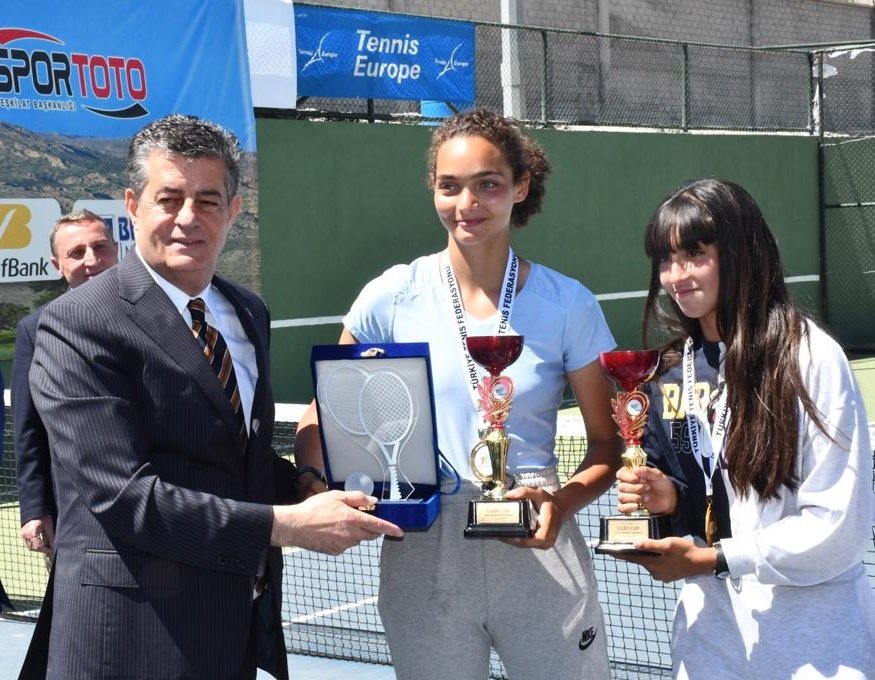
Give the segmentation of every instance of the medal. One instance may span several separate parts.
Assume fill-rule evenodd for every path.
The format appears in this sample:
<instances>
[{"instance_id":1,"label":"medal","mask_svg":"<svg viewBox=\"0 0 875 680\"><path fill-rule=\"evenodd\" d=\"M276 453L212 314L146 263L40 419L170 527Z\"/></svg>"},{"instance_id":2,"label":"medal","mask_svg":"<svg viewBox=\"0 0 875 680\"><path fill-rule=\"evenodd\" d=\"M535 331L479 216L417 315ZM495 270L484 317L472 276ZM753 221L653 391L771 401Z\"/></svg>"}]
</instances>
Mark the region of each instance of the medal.
<instances>
[{"instance_id":1,"label":"medal","mask_svg":"<svg viewBox=\"0 0 875 680\"><path fill-rule=\"evenodd\" d=\"M713 427L709 421L707 408L701 408L695 397L695 375L693 342L692 338L688 338L685 344L683 358L683 383L686 411L687 429L693 456L702 471L705 485L706 503L704 522L704 538L710 547L718 537L718 530L715 512L713 506L713 474L719 466L719 457L722 453L729 420L727 390L722 389L724 382L722 361L718 370L718 389L719 395L714 410L715 417ZM708 436L700 437L702 430Z\"/></svg>"},{"instance_id":2,"label":"medal","mask_svg":"<svg viewBox=\"0 0 875 680\"><path fill-rule=\"evenodd\" d=\"M718 537L717 528L717 522L713 507L713 495L708 495L706 500L705 519L705 539L708 546L712 546Z\"/></svg>"}]
</instances>

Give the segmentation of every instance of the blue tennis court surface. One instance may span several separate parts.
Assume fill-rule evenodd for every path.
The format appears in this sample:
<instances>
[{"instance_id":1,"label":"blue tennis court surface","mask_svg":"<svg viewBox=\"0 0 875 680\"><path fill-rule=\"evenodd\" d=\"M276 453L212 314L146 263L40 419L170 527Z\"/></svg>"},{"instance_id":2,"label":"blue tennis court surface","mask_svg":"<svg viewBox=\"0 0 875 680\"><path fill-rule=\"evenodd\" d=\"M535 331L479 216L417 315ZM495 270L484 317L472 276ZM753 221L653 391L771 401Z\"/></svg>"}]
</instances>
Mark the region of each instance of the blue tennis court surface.
<instances>
[{"instance_id":1,"label":"blue tennis court surface","mask_svg":"<svg viewBox=\"0 0 875 680\"><path fill-rule=\"evenodd\" d=\"M388 666L360 663L297 655L288 655L290 675L297 680L347 680L352 677L358 680L388 680L395 677L392 668ZM35 624L0 617L0 680L13 680L17 679ZM259 670L258 680L268 680L274 676Z\"/></svg>"}]
</instances>

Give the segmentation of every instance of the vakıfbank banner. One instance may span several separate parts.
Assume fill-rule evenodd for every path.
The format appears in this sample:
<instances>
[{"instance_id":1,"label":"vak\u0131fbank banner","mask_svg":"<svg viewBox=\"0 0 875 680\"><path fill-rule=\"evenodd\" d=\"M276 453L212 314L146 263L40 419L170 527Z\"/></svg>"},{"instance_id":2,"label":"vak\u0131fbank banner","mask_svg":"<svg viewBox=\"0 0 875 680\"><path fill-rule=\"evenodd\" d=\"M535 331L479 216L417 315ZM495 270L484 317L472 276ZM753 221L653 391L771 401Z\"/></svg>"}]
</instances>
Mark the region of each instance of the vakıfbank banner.
<instances>
[{"instance_id":1,"label":"vak\u0131fbank banner","mask_svg":"<svg viewBox=\"0 0 875 680\"><path fill-rule=\"evenodd\" d=\"M123 203L125 158L130 137L147 123L170 113L193 114L219 123L236 133L247 156L255 152L255 127L250 95L242 0L165 0L109 2L102 0L44 0L40 2L7 2L0 14L0 283L58 280L58 274L51 265L48 235L55 218L72 209L86 207L98 213L112 226L122 254L133 246L133 234ZM32 302L24 292L14 297L26 306ZM255 176L243 180L244 189L255 187ZM251 200L248 207L253 223L255 200ZM245 171L254 175L254 162Z\"/></svg>"},{"instance_id":2,"label":"vak\u0131fbank banner","mask_svg":"<svg viewBox=\"0 0 875 680\"><path fill-rule=\"evenodd\" d=\"M298 72L296 93L305 96L474 102L475 97L474 74L475 29L473 24L459 21L448 21L417 17L298 5L294 8Z\"/></svg>"}]
</instances>

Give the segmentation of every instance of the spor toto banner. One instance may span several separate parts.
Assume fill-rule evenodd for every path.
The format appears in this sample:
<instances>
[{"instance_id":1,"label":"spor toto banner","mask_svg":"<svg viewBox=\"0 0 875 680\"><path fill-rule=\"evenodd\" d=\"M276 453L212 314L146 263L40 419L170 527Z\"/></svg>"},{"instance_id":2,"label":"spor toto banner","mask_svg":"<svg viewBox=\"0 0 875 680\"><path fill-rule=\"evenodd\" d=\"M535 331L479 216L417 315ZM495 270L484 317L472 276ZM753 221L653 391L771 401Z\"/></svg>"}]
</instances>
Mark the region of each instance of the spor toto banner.
<instances>
[{"instance_id":1,"label":"spor toto banner","mask_svg":"<svg viewBox=\"0 0 875 680\"><path fill-rule=\"evenodd\" d=\"M255 129L248 75L242 0L152 0L148 2L108 2L104 0L43 0L39 2L5 2L0 17L0 223L0 283L57 280L58 274L50 263L48 235L55 218L72 209L85 206L99 214L114 231L122 256L133 245L133 233L123 203L125 157L129 138L150 121L171 113L192 114L215 121L236 133L245 152L255 152ZM257 246L254 201L248 200L249 206L235 227L252 236L244 247ZM33 304L38 295L22 299L22 293L15 296L26 304ZM242 186L255 187L255 178L243 178ZM247 172L256 164L244 163Z\"/></svg>"},{"instance_id":2,"label":"spor toto banner","mask_svg":"<svg viewBox=\"0 0 875 680\"><path fill-rule=\"evenodd\" d=\"M393 15L298 5L294 8L298 74L297 79L298 95L327 97L429 100L473 102L475 97L474 78L474 25L466 22L447 21L401 15Z\"/></svg>"},{"instance_id":3,"label":"spor toto banner","mask_svg":"<svg viewBox=\"0 0 875 680\"><path fill-rule=\"evenodd\" d=\"M39 2L6 2L0 15L0 119L35 131L104 137L130 137L148 121L170 113L190 113L208 118L234 130L247 150L255 147L246 55L242 3L231 0L152 0L148 2L123 2L50 0Z\"/></svg>"}]
</instances>

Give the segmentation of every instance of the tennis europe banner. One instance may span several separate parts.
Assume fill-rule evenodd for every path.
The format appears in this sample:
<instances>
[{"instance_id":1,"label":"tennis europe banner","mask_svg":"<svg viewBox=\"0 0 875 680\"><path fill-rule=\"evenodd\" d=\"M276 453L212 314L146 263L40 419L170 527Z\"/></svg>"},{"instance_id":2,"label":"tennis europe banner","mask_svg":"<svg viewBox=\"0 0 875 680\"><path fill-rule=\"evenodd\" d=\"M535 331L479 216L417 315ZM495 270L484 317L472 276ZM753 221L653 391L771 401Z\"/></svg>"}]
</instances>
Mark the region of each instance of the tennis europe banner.
<instances>
[{"instance_id":1,"label":"tennis europe banner","mask_svg":"<svg viewBox=\"0 0 875 680\"><path fill-rule=\"evenodd\" d=\"M236 133L248 158L255 152L255 125L250 94L242 0L153 0L149 2L107 2L103 0L44 0L40 2L6 2L0 20L0 146L3 171L0 175L0 284L58 280L59 274L50 263L49 232L54 221L63 213L84 207L100 214L115 233L121 256L133 246L133 232L124 207L125 161L129 138L148 122L171 113L193 114L216 122ZM3 290L26 311L53 291L25 286L19 291ZM244 162L243 191L255 189L255 162ZM248 220L255 229L255 216L251 208L237 220L239 230L248 232ZM0 321L15 315L0 313Z\"/></svg>"},{"instance_id":2,"label":"tennis europe banner","mask_svg":"<svg viewBox=\"0 0 875 680\"><path fill-rule=\"evenodd\" d=\"M411 16L297 5L294 10L298 73L297 80L298 96L308 96L473 102L475 97L474 76L474 25L466 22L441 20Z\"/></svg>"}]
</instances>

